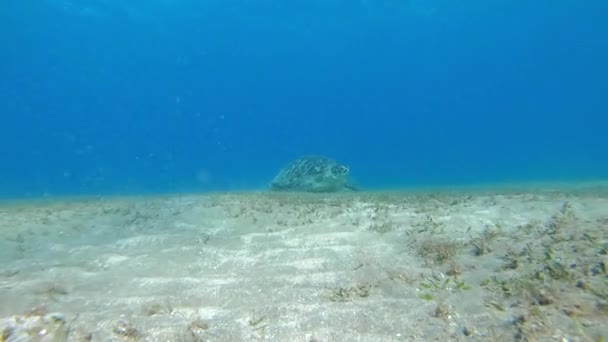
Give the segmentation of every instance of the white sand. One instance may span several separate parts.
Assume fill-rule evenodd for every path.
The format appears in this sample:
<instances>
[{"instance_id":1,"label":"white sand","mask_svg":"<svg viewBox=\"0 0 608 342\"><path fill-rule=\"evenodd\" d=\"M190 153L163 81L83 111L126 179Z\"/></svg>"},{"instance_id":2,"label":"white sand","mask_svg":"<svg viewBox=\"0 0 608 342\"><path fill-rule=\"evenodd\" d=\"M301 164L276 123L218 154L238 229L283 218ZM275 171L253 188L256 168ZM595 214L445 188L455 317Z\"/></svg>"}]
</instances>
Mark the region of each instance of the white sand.
<instances>
[{"instance_id":1,"label":"white sand","mask_svg":"<svg viewBox=\"0 0 608 342\"><path fill-rule=\"evenodd\" d=\"M0 206L0 299L0 339L10 340L20 319L43 316L48 312L62 312L68 341L416 341L477 340L592 341L608 337L608 191L593 187L558 191L516 191L424 194L390 193L334 195L227 194L87 200L35 203L5 203ZM37 331L40 336L53 332Z\"/></svg>"}]
</instances>

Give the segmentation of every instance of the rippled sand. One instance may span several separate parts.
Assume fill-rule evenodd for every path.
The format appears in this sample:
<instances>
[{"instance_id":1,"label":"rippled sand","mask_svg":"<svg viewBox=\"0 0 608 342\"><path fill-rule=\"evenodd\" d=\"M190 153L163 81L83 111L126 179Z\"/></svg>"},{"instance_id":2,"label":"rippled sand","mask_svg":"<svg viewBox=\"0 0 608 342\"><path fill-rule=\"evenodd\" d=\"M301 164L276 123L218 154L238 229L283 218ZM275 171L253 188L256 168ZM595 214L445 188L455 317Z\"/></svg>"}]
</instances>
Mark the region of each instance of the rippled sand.
<instances>
[{"instance_id":1,"label":"rippled sand","mask_svg":"<svg viewBox=\"0 0 608 342\"><path fill-rule=\"evenodd\" d=\"M39 336L61 335L67 341L320 341L573 340L590 341L608 337L608 193L603 186L564 189L397 193L362 193L338 195L269 194L257 193L90 199L0 204L0 330L0 341L12 339L26 320L54 313L61 313L60 329L27 332Z\"/></svg>"}]
</instances>

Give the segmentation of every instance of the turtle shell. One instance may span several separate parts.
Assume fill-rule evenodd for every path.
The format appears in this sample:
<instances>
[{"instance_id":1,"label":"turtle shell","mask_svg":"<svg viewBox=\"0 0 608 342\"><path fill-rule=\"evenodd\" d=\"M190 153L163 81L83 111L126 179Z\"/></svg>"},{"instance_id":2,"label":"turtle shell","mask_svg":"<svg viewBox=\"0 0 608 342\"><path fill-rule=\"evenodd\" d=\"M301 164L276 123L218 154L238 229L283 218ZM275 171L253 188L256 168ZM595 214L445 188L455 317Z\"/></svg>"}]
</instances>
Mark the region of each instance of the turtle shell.
<instances>
[{"instance_id":1,"label":"turtle shell","mask_svg":"<svg viewBox=\"0 0 608 342\"><path fill-rule=\"evenodd\" d=\"M276 191L293 191L316 192L337 192L349 188L348 181L349 168L336 162L335 160L327 157L315 155L307 155L296 159L287 164L284 168L280 170L271 183L270 188Z\"/></svg>"}]
</instances>

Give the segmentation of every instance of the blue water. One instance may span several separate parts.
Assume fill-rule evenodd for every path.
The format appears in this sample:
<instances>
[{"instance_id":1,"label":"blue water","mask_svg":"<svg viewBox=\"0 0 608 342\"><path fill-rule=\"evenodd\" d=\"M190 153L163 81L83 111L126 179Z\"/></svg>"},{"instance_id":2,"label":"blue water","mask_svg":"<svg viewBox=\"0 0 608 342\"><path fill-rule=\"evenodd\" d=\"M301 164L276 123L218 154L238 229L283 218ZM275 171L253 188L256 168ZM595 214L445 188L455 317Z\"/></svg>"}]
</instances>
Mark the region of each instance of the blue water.
<instances>
[{"instance_id":1,"label":"blue water","mask_svg":"<svg viewBox=\"0 0 608 342\"><path fill-rule=\"evenodd\" d=\"M144 0L2 0L0 8L0 197L82 194L263 189L282 165L304 153L325 154L351 166L353 176L366 188L459 184L514 181L605 179L608 175L608 2L604 0L571 1L541 0L536 1L370 0L348 1Z\"/></svg>"}]
</instances>

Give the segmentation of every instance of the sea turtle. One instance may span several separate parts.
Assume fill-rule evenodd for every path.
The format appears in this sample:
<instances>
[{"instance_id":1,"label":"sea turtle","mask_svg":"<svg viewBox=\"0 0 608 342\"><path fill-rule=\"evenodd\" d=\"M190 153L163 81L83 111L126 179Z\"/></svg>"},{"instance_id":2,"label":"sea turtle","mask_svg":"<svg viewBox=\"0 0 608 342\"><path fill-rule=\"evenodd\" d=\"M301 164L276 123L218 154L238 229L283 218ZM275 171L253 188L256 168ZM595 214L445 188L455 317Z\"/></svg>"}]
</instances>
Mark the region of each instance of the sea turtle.
<instances>
[{"instance_id":1,"label":"sea turtle","mask_svg":"<svg viewBox=\"0 0 608 342\"><path fill-rule=\"evenodd\" d=\"M357 190L353 185L349 183L349 167L344 165L339 164L334 160L327 157L316 155L305 155L290 162L276 175L270 185L270 189L276 191L328 192L337 192L347 190Z\"/></svg>"}]
</instances>

